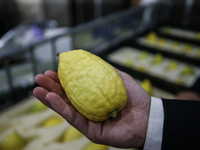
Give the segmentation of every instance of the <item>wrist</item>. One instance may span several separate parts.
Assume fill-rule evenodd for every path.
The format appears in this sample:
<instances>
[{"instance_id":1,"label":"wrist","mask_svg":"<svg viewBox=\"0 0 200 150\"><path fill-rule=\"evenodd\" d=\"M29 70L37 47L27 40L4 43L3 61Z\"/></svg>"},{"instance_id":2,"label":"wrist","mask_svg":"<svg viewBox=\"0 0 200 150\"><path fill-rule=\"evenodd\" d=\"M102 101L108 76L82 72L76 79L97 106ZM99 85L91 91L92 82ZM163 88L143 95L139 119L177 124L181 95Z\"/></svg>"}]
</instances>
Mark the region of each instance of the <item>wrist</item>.
<instances>
[{"instance_id":1,"label":"wrist","mask_svg":"<svg viewBox=\"0 0 200 150\"><path fill-rule=\"evenodd\" d=\"M151 102L151 98L148 94L144 97L142 107L144 108L140 109L140 116L138 117L139 119L138 121L140 122L138 126L139 126L138 131L136 135L136 138L134 139L138 139L133 143L135 143L137 144L132 147L137 148L143 148L145 144L147 134L148 126L149 118L150 110Z\"/></svg>"},{"instance_id":2,"label":"wrist","mask_svg":"<svg viewBox=\"0 0 200 150\"><path fill-rule=\"evenodd\" d=\"M149 95L147 96L145 102L146 100L146 105L144 109L145 116L144 114L145 118L144 119L144 132L142 136L142 140L143 139L140 147L144 147L146 139L148 127L149 119L150 112L151 102L151 96Z\"/></svg>"}]
</instances>

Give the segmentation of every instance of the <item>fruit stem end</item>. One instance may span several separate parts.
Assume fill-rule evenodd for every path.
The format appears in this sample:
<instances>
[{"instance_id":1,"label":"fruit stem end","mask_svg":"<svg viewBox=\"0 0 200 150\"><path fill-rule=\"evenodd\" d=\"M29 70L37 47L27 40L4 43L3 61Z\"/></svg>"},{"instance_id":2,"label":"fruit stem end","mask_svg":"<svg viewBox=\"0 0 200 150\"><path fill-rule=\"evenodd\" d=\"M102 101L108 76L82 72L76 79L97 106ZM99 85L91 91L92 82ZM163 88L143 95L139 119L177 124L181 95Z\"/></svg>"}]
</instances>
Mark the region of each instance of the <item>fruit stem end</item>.
<instances>
[{"instance_id":1,"label":"fruit stem end","mask_svg":"<svg viewBox=\"0 0 200 150\"><path fill-rule=\"evenodd\" d=\"M117 110L115 110L111 112L107 115L110 119L110 117L115 118L116 118L117 114Z\"/></svg>"},{"instance_id":2,"label":"fruit stem end","mask_svg":"<svg viewBox=\"0 0 200 150\"><path fill-rule=\"evenodd\" d=\"M60 53L59 51L56 55L59 57Z\"/></svg>"}]
</instances>

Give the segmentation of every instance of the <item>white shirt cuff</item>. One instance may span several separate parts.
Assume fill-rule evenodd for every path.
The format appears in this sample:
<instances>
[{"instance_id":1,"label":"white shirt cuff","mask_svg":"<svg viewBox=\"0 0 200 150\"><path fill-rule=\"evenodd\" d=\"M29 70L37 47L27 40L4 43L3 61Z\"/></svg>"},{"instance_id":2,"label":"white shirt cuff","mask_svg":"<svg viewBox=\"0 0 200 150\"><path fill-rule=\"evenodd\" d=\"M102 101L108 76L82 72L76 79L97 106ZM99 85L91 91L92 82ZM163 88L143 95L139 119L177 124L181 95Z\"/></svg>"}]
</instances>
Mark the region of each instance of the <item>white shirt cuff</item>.
<instances>
[{"instance_id":1,"label":"white shirt cuff","mask_svg":"<svg viewBox=\"0 0 200 150\"><path fill-rule=\"evenodd\" d=\"M163 127L164 117L164 112L162 100L159 98L151 97L151 102L149 118L147 133L144 148L144 150L161 150L162 142Z\"/></svg>"}]
</instances>

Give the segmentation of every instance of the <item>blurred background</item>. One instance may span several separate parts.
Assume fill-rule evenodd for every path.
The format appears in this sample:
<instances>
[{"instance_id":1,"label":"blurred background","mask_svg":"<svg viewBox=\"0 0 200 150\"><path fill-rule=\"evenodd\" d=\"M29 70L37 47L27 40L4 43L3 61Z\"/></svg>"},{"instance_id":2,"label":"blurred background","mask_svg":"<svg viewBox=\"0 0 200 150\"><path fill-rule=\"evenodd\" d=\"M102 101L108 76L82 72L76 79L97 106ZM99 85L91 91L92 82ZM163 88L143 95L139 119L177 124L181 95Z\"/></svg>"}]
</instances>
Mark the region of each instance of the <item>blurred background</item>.
<instances>
[{"instance_id":1,"label":"blurred background","mask_svg":"<svg viewBox=\"0 0 200 150\"><path fill-rule=\"evenodd\" d=\"M188 90L198 94L200 93L199 83L200 65L200 0L0 0L0 145L5 142L5 137L14 131L17 132L17 139L21 138L26 140L18 150L45 149L60 150L67 147L73 149L82 149L90 142L85 138L81 138L74 141L61 143L61 138L65 129L70 127L70 125L63 123L57 115L42 105L32 94L32 90L37 85L34 81L35 74L42 73L49 69L57 71L58 61L57 53L69 51L75 49L83 49L91 52L99 56L114 66L128 73L152 96L163 98L175 98L182 91ZM44 122L48 122L48 119L55 123L50 123L50 127L47 127ZM72 133L78 137L77 132L72 129ZM104 147L101 149L117 149L110 147ZM37 118L35 122L30 120L34 120Z\"/></svg>"}]
</instances>

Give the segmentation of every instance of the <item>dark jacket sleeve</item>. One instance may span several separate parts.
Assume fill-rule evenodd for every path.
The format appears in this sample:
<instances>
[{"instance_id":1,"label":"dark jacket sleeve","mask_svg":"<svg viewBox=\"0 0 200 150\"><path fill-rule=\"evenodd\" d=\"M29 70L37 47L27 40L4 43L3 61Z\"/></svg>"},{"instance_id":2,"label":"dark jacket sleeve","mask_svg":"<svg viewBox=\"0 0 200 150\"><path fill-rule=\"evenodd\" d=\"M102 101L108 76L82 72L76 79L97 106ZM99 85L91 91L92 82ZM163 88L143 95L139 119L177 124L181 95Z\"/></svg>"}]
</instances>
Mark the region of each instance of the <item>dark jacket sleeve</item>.
<instances>
[{"instance_id":1,"label":"dark jacket sleeve","mask_svg":"<svg viewBox=\"0 0 200 150\"><path fill-rule=\"evenodd\" d=\"M200 149L200 101L194 101L176 100L172 100L162 99L163 103L164 111L164 120L163 135L162 146L162 150L171 150Z\"/></svg>"}]
</instances>

